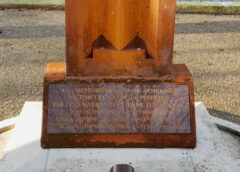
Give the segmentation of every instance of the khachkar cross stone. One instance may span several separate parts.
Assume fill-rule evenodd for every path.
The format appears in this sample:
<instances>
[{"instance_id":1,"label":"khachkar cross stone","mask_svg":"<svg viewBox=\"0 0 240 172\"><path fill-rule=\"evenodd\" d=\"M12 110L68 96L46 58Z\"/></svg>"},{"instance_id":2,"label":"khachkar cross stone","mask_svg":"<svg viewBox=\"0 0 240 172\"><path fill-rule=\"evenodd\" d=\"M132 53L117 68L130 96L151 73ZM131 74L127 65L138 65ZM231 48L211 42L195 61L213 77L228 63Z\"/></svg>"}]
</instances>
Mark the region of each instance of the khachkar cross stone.
<instances>
[{"instance_id":1,"label":"khachkar cross stone","mask_svg":"<svg viewBox=\"0 0 240 172\"><path fill-rule=\"evenodd\" d=\"M153 147L157 148L166 147L179 147L192 148L196 146L196 132L194 106L193 79L186 65L172 64L175 15L176 0L67 0L66 5L66 53L67 59L66 63L49 63L44 78L44 98L42 138L42 147L46 148L67 147Z\"/></svg>"}]
</instances>

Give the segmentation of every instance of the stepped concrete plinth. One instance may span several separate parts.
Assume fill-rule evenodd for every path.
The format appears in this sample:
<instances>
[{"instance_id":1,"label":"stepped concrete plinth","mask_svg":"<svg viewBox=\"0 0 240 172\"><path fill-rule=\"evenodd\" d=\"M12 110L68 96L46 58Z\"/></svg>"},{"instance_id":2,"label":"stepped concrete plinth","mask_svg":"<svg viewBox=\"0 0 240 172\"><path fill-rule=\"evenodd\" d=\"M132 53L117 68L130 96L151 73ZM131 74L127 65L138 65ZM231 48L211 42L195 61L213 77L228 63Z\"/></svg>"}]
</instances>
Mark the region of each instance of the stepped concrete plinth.
<instances>
[{"instance_id":1,"label":"stepped concrete plinth","mask_svg":"<svg viewBox=\"0 0 240 172\"><path fill-rule=\"evenodd\" d=\"M0 171L15 172L40 172L44 171L47 172L73 171L92 172L108 172L116 164L129 164L134 168L136 172L182 171L213 171L236 172L240 171L240 139L237 135L233 135L225 131L218 129L215 123L216 119L210 116L206 108L203 103L195 103L197 127L197 147L194 149L111 149L90 149L86 148L68 149L42 149L40 145L42 112L42 102L26 102L24 106L19 119L11 135L3 157L0 161ZM240 125L235 125L231 128L239 130ZM231 127L231 123L227 123L229 129Z\"/></svg>"}]
</instances>

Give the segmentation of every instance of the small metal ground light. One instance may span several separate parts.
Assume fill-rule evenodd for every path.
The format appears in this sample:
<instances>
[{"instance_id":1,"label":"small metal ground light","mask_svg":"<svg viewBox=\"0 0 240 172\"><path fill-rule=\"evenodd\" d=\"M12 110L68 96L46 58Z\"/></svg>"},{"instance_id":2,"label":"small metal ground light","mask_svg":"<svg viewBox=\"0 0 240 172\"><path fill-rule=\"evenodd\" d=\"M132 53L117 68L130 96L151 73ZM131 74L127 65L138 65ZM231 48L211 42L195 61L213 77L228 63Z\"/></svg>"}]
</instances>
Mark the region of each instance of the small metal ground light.
<instances>
[{"instance_id":1,"label":"small metal ground light","mask_svg":"<svg viewBox=\"0 0 240 172\"><path fill-rule=\"evenodd\" d=\"M118 164L114 166L113 166L110 171L111 172L135 172L134 168L131 166L127 164Z\"/></svg>"}]
</instances>

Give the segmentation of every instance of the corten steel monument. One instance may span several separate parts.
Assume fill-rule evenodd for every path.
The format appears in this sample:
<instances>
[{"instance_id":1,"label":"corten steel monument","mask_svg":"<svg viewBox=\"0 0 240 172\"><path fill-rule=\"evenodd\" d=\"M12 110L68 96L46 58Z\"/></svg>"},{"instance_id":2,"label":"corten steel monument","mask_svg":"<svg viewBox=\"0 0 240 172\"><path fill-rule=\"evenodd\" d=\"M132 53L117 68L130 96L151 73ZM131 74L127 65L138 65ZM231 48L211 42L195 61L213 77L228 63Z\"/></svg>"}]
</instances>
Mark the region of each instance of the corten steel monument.
<instances>
[{"instance_id":1,"label":"corten steel monument","mask_svg":"<svg viewBox=\"0 0 240 172\"><path fill-rule=\"evenodd\" d=\"M160 74L166 74L169 70L172 61L175 9L175 0L127 0L88 0L90 1L82 0L70 0L66 2L66 23L67 45L67 75L72 76L113 75L131 75L135 76L142 75L150 75L155 73Z\"/></svg>"},{"instance_id":2,"label":"corten steel monument","mask_svg":"<svg viewBox=\"0 0 240 172\"><path fill-rule=\"evenodd\" d=\"M193 79L185 64L172 64L176 0L67 0L66 5L66 63L49 63L44 78L44 98L42 138L42 147L46 148L69 147L151 147L160 148L167 147L192 148L196 146L196 133L194 105Z\"/></svg>"}]
</instances>

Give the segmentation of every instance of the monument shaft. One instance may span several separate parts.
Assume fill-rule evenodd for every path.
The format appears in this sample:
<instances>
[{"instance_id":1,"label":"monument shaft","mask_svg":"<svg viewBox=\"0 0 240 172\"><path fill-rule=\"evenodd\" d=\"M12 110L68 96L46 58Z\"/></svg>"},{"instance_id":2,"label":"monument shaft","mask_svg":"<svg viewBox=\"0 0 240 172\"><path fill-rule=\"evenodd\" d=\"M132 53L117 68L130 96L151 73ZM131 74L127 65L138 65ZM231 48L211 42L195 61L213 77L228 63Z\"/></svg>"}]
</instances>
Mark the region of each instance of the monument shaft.
<instances>
[{"instance_id":1,"label":"monument shaft","mask_svg":"<svg viewBox=\"0 0 240 172\"><path fill-rule=\"evenodd\" d=\"M105 70L111 71L113 74L115 69L125 71L125 75L130 75L132 70L137 70L136 64L138 60L147 65L152 70L160 72L163 68L168 69L172 62L174 30L175 12L175 0L89 0L68 0L66 3L66 26L67 48L67 75L72 76L93 75L85 69L93 66L87 64L93 63L104 66L100 70L98 67L96 74L106 74ZM94 42L100 38L101 36L108 41L108 44L104 44L104 42L100 40L98 45L94 45ZM125 61L125 59L132 59L131 63ZM133 59L136 55L139 59ZM141 54L139 50L145 51ZM109 60L102 60L106 58Z\"/></svg>"},{"instance_id":2,"label":"monument shaft","mask_svg":"<svg viewBox=\"0 0 240 172\"><path fill-rule=\"evenodd\" d=\"M43 122L41 144L43 148L95 147L131 147L166 148L170 147L181 148L194 148L196 144L196 133L194 101L193 79L185 64L172 64L175 15L176 0L66 0L66 63L49 63L44 77Z\"/></svg>"}]
</instances>

